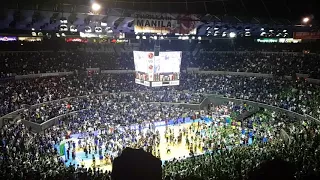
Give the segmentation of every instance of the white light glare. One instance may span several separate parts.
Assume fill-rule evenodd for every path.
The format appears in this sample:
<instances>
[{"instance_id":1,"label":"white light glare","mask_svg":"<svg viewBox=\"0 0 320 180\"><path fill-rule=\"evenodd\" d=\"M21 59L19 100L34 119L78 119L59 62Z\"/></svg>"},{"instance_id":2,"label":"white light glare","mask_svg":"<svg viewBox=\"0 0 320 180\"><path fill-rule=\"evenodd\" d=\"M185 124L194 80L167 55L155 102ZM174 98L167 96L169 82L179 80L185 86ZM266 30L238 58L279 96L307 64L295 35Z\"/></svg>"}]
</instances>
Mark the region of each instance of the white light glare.
<instances>
[{"instance_id":1,"label":"white light glare","mask_svg":"<svg viewBox=\"0 0 320 180\"><path fill-rule=\"evenodd\" d=\"M303 23L308 23L310 19L308 17L304 17L306 18L303 18Z\"/></svg>"},{"instance_id":2,"label":"white light glare","mask_svg":"<svg viewBox=\"0 0 320 180\"><path fill-rule=\"evenodd\" d=\"M137 34L136 39L140 39L140 36L138 35Z\"/></svg>"},{"instance_id":3,"label":"white light glare","mask_svg":"<svg viewBox=\"0 0 320 180\"><path fill-rule=\"evenodd\" d=\"M232 31L229 35L231 39L232 38L236 37L236 34L233 32Z\"/></svg>"},{"instance_id":4,"label":"white light glare","mask_svg":"<svg viewBox=\"0 0 320 180\"><path fill-rule=\"evenodd\" d=\"M201 36L200 37L199 35L198 40L201 40Z\"/></svg>"},{"instance_id":5,"label":"white light glare","mask_svg":"<svg viewBox=\"0 0 320 180\"><path fill-rule=\"evenodd\" d=\"M146 39L146 36L142 36L142 39Z\"/></svg>"},{"instance_id":6,"label":"white light glare","mask_svg":"<svg viewBox=\"0 0 320 180\"><path fill-rule=\"evenodd\" d=\"M261 31L264 31L264 28L261 28Z\"/></svg>"},{"instance_id":7,"label":"white light glare","mask_svg":"<svg viewBox=\"0 0 320 180\"><path fill-rule=\"evenodd\" d=\"M101 9L101 5L97 3L93 3L92 6L92 10L95 11L99 11Z\"/></svg>"}]
</instances>

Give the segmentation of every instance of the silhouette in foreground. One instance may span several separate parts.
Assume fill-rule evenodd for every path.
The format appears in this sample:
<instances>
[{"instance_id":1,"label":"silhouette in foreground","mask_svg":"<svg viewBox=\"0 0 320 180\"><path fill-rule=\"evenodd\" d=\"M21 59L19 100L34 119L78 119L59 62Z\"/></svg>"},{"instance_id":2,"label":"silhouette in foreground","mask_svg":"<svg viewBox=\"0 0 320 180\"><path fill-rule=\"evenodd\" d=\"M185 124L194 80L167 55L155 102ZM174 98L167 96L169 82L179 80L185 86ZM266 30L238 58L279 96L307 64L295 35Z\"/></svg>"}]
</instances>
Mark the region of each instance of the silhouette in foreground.
<instances>
[{"instance_id":1,"label":"silhouette in foreground","mask_svg":"<svg viewBox=\"0 0 320 180\"><path fill-rule=\"evenodd\" d=\"M134 179L143 180L161 180L162 178L161 160L155 157L151 154L146 152L141 149L137 149L128 148L124 149L121 155L114 160L112 173L111 175L113 180L130 180Z\"/></svg>"}]
</instances>

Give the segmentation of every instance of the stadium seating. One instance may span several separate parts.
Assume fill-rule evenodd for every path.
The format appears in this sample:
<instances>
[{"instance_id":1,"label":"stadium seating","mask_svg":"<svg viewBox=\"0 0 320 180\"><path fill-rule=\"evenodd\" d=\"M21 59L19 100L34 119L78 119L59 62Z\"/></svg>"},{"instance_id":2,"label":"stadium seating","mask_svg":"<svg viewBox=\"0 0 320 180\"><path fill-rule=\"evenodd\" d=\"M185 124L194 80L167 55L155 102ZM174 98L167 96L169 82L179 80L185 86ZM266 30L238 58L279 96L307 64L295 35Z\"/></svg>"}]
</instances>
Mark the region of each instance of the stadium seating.
<instances>
[{"instance_id":1,"label":"stadium seating","mask_svg":"<svg viewBox=\"0 0 320 180\"><path fill-rule=\"evenodd\" d=\"M0 117L21 109L25 109L16 116L19 121L1 123L0 136L0 147L1 179L110 179L116 175L94 168L87 168L71 166L66 167L55 147L70 132L82 132L90 128L105 128L102 124L116 124L124 126L143 122L142 118L151 124L166 119L177 119L195 114L195 110L174 105L177 104L200 105L206 97L210 95L256 102L276 107L305 116L304 121L294 119L286 113L269 110L258 110L243 121L242 128L255 133L256 142L249 146L247 142L238 143L242 138L235 139L220 144L218 137L212 152L189 158L174 159L163 164L162 169L162 179L242 179L259 178L257 171L264 168L263 162L270 160L285 164L293 170L282 176L294 177L298 179L307 179L312 176L317 176L320 170L319 151L319 125L308 118L320 119L320 90L317 84L319 76L319 54L302 53L303 48L309 46L293 45L286 49L269 45L249 45L239 42L234 49L227 43L221 46L203 43L200 47L192 45L183 48L182 72L179 86L154 88L144 87L135 83L133 73L104 73L88 74L87 68L98 68L102 70L134 70L132 53L123 47L120 54L108 45L63 45L66 49L50 49L50 46L39 43L33 44L0 44L5 48L0 54L1 67L0 96ZM41 124L58 117L55 125L40 133L35 133L33 129L25 127L24 121L37 124ZM251 109L243 105L229 103L227 107L236 112L234 106L240 106L241 111ZM145 50L150 49L150 44L146 43L139 47ZM70 75L51 75L56 72L70 72ZM167 48L179 50L175 42ZM38 77L24 75L44 74ZM282 137L284 130L287 138ZM222 136L230 132L221 132ZM255 51L257 48L265 51ZM228 145L236 146L230 149ZM289 165L282 161L290 162Z\"/></svg>"}]
</instances>

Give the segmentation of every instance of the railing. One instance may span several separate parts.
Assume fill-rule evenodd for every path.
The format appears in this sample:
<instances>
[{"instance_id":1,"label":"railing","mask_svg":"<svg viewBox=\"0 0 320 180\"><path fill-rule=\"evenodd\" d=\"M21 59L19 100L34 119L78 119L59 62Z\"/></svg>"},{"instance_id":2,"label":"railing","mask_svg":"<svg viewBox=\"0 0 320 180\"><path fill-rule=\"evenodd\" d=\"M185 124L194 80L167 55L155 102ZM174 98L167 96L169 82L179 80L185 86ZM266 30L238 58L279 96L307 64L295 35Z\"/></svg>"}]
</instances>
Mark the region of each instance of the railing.
<instances>
[{"instance_id":1,"label":"railing","mask_svg":"<svg viewBox=\"0 0 320 180\"><path fill-rule=\"evenodd\" d=\"M292 117L296 118L300 120L306 120L310 119L316 122L320 123L320 121L319 120L308 115L303 115L281 108L261 103L248 100L224 97L220 95L210 94L205 94L206 98L199 104L176 103L164 102L149 102L147 103L166 104L177 106L178 106L195 110L201 110L206 109L206 106L210 103L212 103L218 105L224 104L231 101L236 103L241 104L245 103L252 106L256 108L260 107L273 110L274 111L284 113L290 117ZM59 120L60 119L67 116L74 114L83 110L77 110L79 111L75 111L61 115L60 115L40 124L34 122L23 120L22 121L27 128L31 127L33 131L38 132L42 132L46 129L50 128L54 125L58 124ZM63 101L76 97L69 97L71 98L66 98L58 100L48 102L34 105L30 107L35 107L54 102ZM7 115L2 118L4 118L9 116L10 115L18 113L24 110L25 109L20 109ZM80 96L77 98L84 98L88 96L86 96ZM93 96L99 96L105 94L97 94ZM3 124L2 119L0 122L2 127ZM257 108L253 111L256 112ZM129 92L125 92L123 93L127 93Z\"/></svg>"},{"instance_id":2,"label":"railing","mask_svg":"<svg viewBox=\"0 0 320 180\"><path fill-rule=\"evenodd\" d=\"M206 109L205 107L210 103L212 103L218 105L224 104L231 101L236 103L241 104L245 103L254 107L254 110L251 112L257 112L257 108L259 107L267 109L270 109L274 111L284 113L290 117L296 118L300 120L312 120L316 122L320 123L320 121L319 120L308 115L303 115L281 108L261 103L247 100L233 98L229 98L218 95L210 94L206 94L207 97L200 103L202 104L189 104L181 103L159 102L150 102L148 103L162 104L166 104L183 107L188 108L195 110L199 110ZM47 121L40 124L28 121L22 120L26 127L30 127L36 132L41 132L59 123L59 121L61 118L75 114L84 110L80 110L68 113L53 118ZM240 117L239 121L246 117ZM248 116L248 114L245 115Z\"/></svg>"},{"instance_id":3,"label":"railing","mask_svg":"<svg viewBox=\"0 0 320 180\"><path fill-rule=\"evenodd\" d=\"M320 121L317 119L309 115L304 115L291 111L278 107L266 104L248 100L241 99L231 98L224 97L220 95L210 94L206 94L207 98L201 103L200 108L202 109L210 103L219 104L224 103L230 101L240 103L245 103L254 107L259 107L272 110L272 111L284 113L290 117L299 119L300 120L312 120L318 123L320 123Z\"/></svg>"},{"instance_id":4,"label":"railing","mask_svg":"<svg viewBox=\"0 0 320 180\"><path fill-rule=\"evenodd\" d=\"M28 105L22 105L22 108L14 111L1 117L0 118L0 128L7 124L12 124L16 123L18 119L17 120L18 113L19 115L21 111L22 112L26 109L24 108Z\"/></svg>"},{"instance_id":5,"label":"railing","mask_svg":"<svg viewBox=\"0 0 320 180\"><path fill-rule=\"evenodd\" d=\"M248 103L254 106L261 107L274 110L274 111L283 112L292 117L296 117L296 118L305 120L306 119L311 119L317 122L320 122L319 120L308 115L302 115L288 110L273 106L265 104L252 101L245 100L232 98L228 98L221 96L217 95L207 94L208 98L204 99L202 103L198 104L192 104L176 103L181 106L192 109L202 109L206 106L205 104L214 97L215 99L215 103L220 102L231 101L244 102ZM202 71L198 68L187 68L186 72L189 73L213 74L220 75L229 75L261 77L271 78L274 77L272 74L250 73L246 72L239 72L217 71ZM49 73L35 74L15 76L15 79L33 78L53 76L63 76L73 74L72 72L59 72L55 73ZM21 108L4 116L0 118L0 128L7 123L14 123L18 119L13 117L18 115L21 112L25 110L25 108ZM127 73L133 73L135 70L102 70L101 73L112 73L116 74ZM301 77L305 78L308 82L312 83L316 83L320 84L320 80L316 79L306 78L309 76L306 74L302 74L296 73L297 77ZM53 101L49 101L44 103L32 105L31 108L35 108L44 104L67 100L76 97L69 97L67 98L61 99ZM44 126L34 128L43 132L45 126L46 129L51 126L49 122L48 125L42 123ZM22 121L28 126L34 126L39 124L33 122L27 121L28 122ZM291 79L291 76L284 76L288 79ZM85 97L87 96L80 96L77 98ZM109 92L105 92L102 94L106 94Z\"/></svg>"},{"instance_id":6,"label":"railing","mask_svg":"<svg viewBox=\"0 0 320 180\"><path fill-rule=\"evenodd\" d=\"M74 73L72 72L56 72L54 73L45 73L33 74L23 75L19 75L15 76L15 79L18 80L22 79L35 78L45 77L60 76L72 75Z\"/></svg>"},{"instance_id":7,"label":"railing","mask_svg":"<svg viewBox=\"0 0 320 180\"><path fill-rule=\"evenodd\" d=\"M79 110L60 115L50 119L40 124L35 122L24 120L22 120L22 124L23 122L26 127L31 127L32 130L36 132L41 132L57 124L61 118L74 114L80 111L85 110L83 109L81 110ZM200 104L177 103L166 102L148 102L146 103L163 104L173 105L178 107L178 106L191 109L194 110L200 110ZM33 105L28 108L30 108L34 109L35 108L40 107L44 105L53 103L57 102L70 100L76 98L86 98L89 96L87 95L84 96L72 97L70 97L61 99ZM110 93L106 92L107 93L99 94L89 95L91 97L96 96L100 96L108 94L112 94L114 93ZM21 112L26 109L22 109L17 112L17 113ZM126 94L131 92L122 92L122 94Z\"/></svg>"},{"instance_id":8,"label":"railing","mask_svg":"<svg viewBox=\"0 0 320 180\"><path fill-rule=\"evenodd\" d=\"M46 121L40 124L34 122L23 120L22 121L27 128L30 128L30 126L32 130L39 133L57 124L58 124L60 119L77 113L81 111L86 110L84 109L76 111L75 111L57 116ZM192 104L176 103L158 102L149 102L147 103L162 104L168 104L173 105L178 107L179 106L186 108L189 108L195 110L200 110L199 108L199 104Z\"/></svg>"}]
</instances>

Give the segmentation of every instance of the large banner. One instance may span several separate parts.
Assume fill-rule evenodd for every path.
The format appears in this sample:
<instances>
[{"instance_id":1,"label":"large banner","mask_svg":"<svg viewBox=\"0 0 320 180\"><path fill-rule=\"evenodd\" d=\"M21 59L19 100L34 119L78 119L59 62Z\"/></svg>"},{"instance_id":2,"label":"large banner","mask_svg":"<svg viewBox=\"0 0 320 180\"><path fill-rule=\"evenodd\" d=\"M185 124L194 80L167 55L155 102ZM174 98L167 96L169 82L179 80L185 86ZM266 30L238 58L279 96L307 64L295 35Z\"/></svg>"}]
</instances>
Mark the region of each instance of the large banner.
<instances>
[{"instance_id":1,"label":"large banner","mask_svg":"<svg viewBox=\"0 0 320 180\"><path fill-rule=\"evenodd\" d=\"M198 17L196 16L198 15L188 15L168 14L146 13L141 13L137 14L133 15L134 19L134 31L137 33L152 33L173 34L177 33L182 34L196 34L196 29L200 22Z\"/></svg>"},{"instance_id":2,"label":"large banner","mask_svg":"<svg viewBox=\"0 0 320 180\"><path fill-rule=\"evenodd\" d=\"M320 32L294 32L294 39L320 39Z\"/></svg>"}]
</instances>

